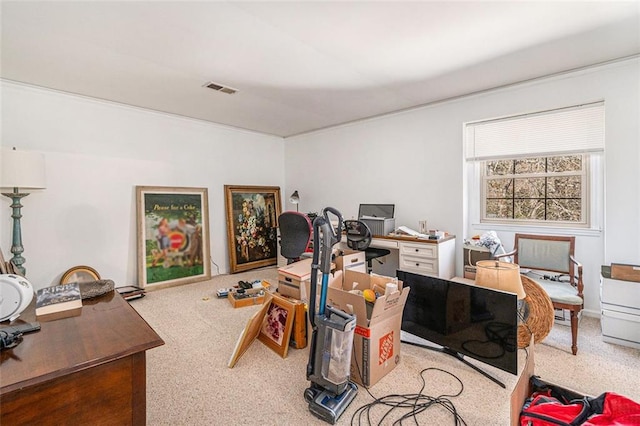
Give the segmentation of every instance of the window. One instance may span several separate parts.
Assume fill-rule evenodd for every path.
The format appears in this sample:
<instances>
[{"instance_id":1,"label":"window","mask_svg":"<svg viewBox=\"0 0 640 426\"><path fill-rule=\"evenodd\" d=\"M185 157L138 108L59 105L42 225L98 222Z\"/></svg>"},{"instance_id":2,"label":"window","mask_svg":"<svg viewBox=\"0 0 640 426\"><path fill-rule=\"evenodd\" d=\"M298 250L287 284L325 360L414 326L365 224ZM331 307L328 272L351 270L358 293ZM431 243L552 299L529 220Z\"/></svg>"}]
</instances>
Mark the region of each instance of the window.
<instances>
[{"instance_id":1,"label":"window","mask_svg":"<svg viewBox=\"0 0 640 426\"><path fill-rule=\"evenodd\" d=\"M601 226L602 214L601 207L603 182L601 160L601 154L604 150L604 102L588 104L508 117L497 118L465 124L465 155L467 162L469 219L471 224L492 226L503 224L507 226L542 226L597 229Z\"/></svg>"},{"instance_id":2,"label":"window","mask_svg":"<svg viewBox=\"0 0 640 426\"><path fill-rule=\"evenodd\" d=\"M588 216L587 196L588 182L588 155L574 155L552 156L489 160L483 162L481 222L543 222L547 224L554 222L559 225L586 225Z\"/></svg>"}]
</instances>

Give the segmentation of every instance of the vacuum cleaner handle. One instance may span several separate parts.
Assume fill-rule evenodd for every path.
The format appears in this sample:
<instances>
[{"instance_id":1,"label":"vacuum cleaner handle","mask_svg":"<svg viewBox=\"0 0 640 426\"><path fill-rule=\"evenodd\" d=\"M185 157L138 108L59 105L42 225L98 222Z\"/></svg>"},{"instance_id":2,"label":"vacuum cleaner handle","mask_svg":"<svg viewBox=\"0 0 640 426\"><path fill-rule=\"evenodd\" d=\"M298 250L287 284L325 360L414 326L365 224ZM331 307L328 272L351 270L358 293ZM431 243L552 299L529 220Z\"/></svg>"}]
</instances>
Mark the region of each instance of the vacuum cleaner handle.
<instances>
[{"instance_id":1,"label":"vacuum cleaner handle","mask_svg":"<svg viewBox=\"0 0 640 426\"><path fill-rule=\"evenodd\" d=\"M331 225L329 228L332 239L329 247L331 247L337 243L341 241L342 232L343 224L343 218L340 212L336 209L332 207L325 207L323 210L323 216L327 223L331 224L328 213L330 213L337 217L338 222L338 226L334 229Z\"/></svg>"},{"instance_id":2,"label":"vacuum cleaner handle","mask_svg":"<svg viewBox=\"0 0 640 426\"><path fill-rule=\"evenodd\" d=\"M310 297L310 306L315 307L316 303L317 280L318 270L322 272L321 294L321 298L319 310L322 314L324 311L324 304L326 301L326 287L329 275L331 271L331 264L332 246L340 241L342 232L343 220L341 213L337 209L330 207L325 207L322 212L322 216L316 217L313 222L313 248L314 246L311 275ZM333 228L329 217L329 213L333 214L337 218L338 222L337 230ZM310 314L311 324L315 327L314 315Z\"/></svg>"}]
</instances>

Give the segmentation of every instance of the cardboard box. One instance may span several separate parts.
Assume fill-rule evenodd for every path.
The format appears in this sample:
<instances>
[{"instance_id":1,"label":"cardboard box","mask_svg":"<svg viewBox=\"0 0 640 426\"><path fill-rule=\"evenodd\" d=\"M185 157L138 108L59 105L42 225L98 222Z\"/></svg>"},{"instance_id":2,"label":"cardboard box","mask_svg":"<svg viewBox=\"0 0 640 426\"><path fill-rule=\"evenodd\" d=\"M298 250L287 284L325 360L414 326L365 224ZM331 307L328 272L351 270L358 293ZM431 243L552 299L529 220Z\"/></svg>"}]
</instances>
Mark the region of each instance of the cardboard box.
<instances>
[{"instance_id":1,"label":"cardboard box","mask_svg":"<svg viewBox=\"0 0 640 426\"><path fill-rule=\"evenodd\" d=\"M305 284L310 285L312 259L307 258L278 269L278 293L281 295L304 301L306 302L307 300L303 293ZM322 272L318 271L318 283L321 283ZM335 271L335 265L333 262L331 266L332 271Z\"/></svg>"},{"instance_id":2,"label":"cardboard box","mask_svg":"<svg viewBox=\"0 0 640 426\"><path fill-rule=\"evenodd\" d=\"M400 334L403 311L410 288L402 288L402 282L394 278L363 273L346 270L344 274L341 289L336 285L328 287L328 305L356 315L356 327L354 337L354 344L351 368L351 379L363 386L368 387L372 386L397 366L401 358L400 351L401 347ZM353 289L363 290L367 289L382 290L383 295L378 297L368 316L367 304L362 296L348 292ZM387 282L397 282L399 291L387 296L383 293Z\"/></svg>"},{"instance_id":3,"label":"cardboard box","mask_svg":"<svg viewBox=\"0 0 640 426\"><path fill-rule=\"evenodd\" d=\"M534 358L535 349L534 346L534 338L532 334L528 348L528 356L526 356L523 370L518 377L518 379L511 393L510 400L510 426L520 426L520 414L525 401L531 394L531 388L530 379L534 374L535 365Z\"/></svg>"},{"instance_id":4,"label":"cardboard box","mask_svg":"<svg viewBox=\"0 0 640 426\"><path fill-rule=\"evenodd\" d=\"M304 259L285 266L278 269L278 293L284 296L291 297L295 299L301 300L301 294L300 290L302 283L310 280L311 272L312 259Z\"/></svg>"},{"instance_id":5,"label":"cardboard box","mask_svg":"<svg viewBox=\"0 0 640 426\"><path fill-rule=\"evenodd\" d=\"M640 266L636 265L632 265L612 263L611 266L611 278L614 279L629 281L640 282Z\"/></svg>"},{"instance_id":6,"label":"cardboard box","mask_svg":"<svg viewBox=\"0 0 640 426\"><path fill-rule=\"evenodd\" d=\"M299 300L288 297L283 297L294 305L294 324L293 324L290 342L290 346L299 349L305 348L308 344L307 337L308 322L307 317L307 304Z\"/></svg>"},{"instance_id":7,"label":"cardboard box","mask_svg":"<svg viewBox=\"0 0 640 426\"><path fill-rule=\"evenodd\" d=\"M366 257L366 253L363 251L359 251L347 249L341 249L336 252L335 263L336 269L342 271L351 270L359 272L365 273L367 272Z\"/></svg>"},{"instance_id":8,"label":"cardboard box","mask_svg":"<svg viewBox=\"0 0 640 426\"><path fill-rule=\"evenodd\" d=\"M472 280L475 280L476 274L476 267L474 266L464 266L464 275L463 273L464 278Z\"/></svg>"}]
</instances>

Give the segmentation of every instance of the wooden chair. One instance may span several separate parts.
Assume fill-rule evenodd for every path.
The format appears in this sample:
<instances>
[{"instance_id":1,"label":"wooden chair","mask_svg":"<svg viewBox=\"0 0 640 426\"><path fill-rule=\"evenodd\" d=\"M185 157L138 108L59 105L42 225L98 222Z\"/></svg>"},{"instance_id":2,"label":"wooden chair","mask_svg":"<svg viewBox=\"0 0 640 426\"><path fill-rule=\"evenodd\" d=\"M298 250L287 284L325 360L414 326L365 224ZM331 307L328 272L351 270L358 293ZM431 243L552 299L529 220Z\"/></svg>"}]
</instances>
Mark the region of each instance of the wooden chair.
<instances>
[{"instance_id":1,"label":"wooden chair","mask_svg":"<svg viewBox=\"0 0 640 426\"><path fill-rule=\"evenodd\" d=\"M570 317L572 340L572 354L577 355L578 314L583 308L584 303L583 290L583 266L574 258L575 246L575 236L554 236L519 234L515 234L514 250L499 257L513 256L514 263L518 264L525 275L536 282L547 292L555 309L567 309L570 313Z\"/></svg>"}]
</instances>

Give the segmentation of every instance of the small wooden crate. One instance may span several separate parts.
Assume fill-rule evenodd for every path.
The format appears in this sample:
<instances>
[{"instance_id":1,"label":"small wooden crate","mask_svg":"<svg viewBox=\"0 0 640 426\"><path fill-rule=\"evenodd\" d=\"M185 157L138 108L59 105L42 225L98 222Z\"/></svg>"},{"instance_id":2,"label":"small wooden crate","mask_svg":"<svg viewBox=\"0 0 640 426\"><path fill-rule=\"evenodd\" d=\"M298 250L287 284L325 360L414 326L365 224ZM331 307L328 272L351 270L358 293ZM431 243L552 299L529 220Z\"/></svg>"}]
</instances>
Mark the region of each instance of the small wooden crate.
<instances>
[{"instance_id":1,"label":"small wooden crate","mask_svg":"<svg viewBox=\"0 0 640 426\"><path fill-rule=\"evenodd\" d=\"M264 302L264 297L265 289L258 288L254 289L250 289L246 290L244 294L239 294L235 292L229 292L227 297L229 301L234 308L238 308L247 306L260 305Z\"/></svg>"}]
</instances>

